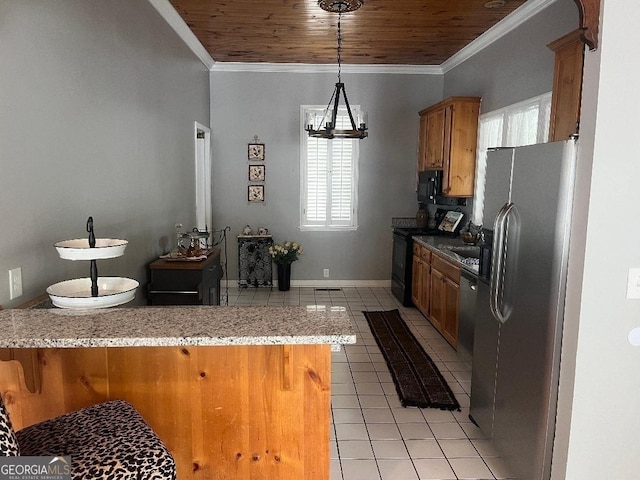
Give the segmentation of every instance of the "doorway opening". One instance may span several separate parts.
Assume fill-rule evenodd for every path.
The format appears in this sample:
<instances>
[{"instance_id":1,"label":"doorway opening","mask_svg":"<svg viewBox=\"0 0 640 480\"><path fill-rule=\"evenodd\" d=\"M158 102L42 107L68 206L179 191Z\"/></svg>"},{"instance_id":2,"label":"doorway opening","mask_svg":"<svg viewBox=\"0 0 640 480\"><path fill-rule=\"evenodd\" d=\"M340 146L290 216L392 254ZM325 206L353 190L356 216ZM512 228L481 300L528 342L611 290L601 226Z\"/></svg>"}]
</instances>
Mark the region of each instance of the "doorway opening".
<instances>
[{"instance_id":1,"label":"doorway opening","mask_svg":"<svg viewBox=\"0 0 640 480\"><path fill-rule=\"evenodd\" d=\"M195 195L196 217L196 227L202 231L209 231L212 224L212 211L211 170L211 157L210 138L211 130L207 127L195 121Z\"/></svg>"}]
</instances>

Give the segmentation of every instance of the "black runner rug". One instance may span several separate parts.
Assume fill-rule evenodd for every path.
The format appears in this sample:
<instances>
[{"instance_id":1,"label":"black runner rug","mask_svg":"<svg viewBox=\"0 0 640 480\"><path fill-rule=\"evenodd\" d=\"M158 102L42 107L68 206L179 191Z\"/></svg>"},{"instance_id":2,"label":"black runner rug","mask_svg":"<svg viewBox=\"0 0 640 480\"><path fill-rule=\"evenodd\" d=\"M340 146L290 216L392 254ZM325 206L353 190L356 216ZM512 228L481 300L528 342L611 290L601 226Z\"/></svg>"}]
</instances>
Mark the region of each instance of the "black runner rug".
<instances>
[{"instance_id":1,"label":"black runner rug","mask_svg":"<svg viewBox=\"0 0 640 480\"><path fill-rule=\"evenodd\" d=\"M460 406L446 381L431 359L411 332L397 309L389 311L363 311L364 315L388 365L402 405L424 408L439 408L445 410L459 410Z\"/></svg>"}]
</instances>

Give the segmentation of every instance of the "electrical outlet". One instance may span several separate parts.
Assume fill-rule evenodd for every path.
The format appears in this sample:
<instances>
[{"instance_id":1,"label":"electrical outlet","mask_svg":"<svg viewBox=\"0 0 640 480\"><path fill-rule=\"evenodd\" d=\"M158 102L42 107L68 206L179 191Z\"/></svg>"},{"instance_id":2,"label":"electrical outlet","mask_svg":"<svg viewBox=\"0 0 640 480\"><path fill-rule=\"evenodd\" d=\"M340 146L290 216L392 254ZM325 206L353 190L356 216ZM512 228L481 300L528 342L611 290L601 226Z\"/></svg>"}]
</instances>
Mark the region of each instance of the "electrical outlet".
<instances>
[{"instance_id":1,"label":"electrical outlet","mask_svg":"<svg viewBox=\"0 0 640 480\"><path fill-rule=\"evenodd\" d=\"M329 276L329 269L324 269L323 272L323 277L325 278L329 278L330 274Z\"/></svg>"},{"instance_id":2,"label":"electrical outlet","mask_svg":"<svg viewBox=\"0 0 640 480\"><path fill-rule=\"evenodd\" d=\"M23 295L22 280L22 276L21 267L9 270L10 294L10 299L12 300L19 297Z\"/></svg>"},{"instance_id":3,"label":"electrical outlet","mask_svg":"<svg viewBox=\"0 0 640 480\"><path fill-rule=\"evenodd\" d=\"M628 273L627 294L627 299L640 299L640 268L630 268Z\"/></svg>"}]
</instances>

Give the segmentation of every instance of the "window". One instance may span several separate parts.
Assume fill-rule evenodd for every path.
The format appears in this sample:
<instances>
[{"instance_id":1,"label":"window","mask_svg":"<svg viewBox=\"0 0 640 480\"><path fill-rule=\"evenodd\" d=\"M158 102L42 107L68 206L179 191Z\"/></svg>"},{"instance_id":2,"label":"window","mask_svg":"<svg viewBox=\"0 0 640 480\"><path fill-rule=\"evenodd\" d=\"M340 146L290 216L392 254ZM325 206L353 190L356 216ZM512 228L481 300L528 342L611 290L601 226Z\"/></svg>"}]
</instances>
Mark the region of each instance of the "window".
<instances>
[{"instance_id":1,"label":"window","mask_svg":"<svg viewBox=\"0 0 640 480\"><path fill-rule=\"evenodd\" d=\"M357 205L358 139L330 139L312 138L308 136L302 124L301 133L301 189L300 224L301 230L357 230ZM302 106L301 111L301 120L303 124L309 113L318 113L321 117L326 107L310 106ZM350 122L346 109L338 111L337 128L350 128ZM352 113L357 116L358 107L351 105Z\"/></svg>"},{"instance_id":2,"label":"window","mask_svg":"<svg viewBox=\"0 0 640 480\"><path fill-rule=\"evenodd\" d=\"M483 215L487 149L495 147L513 147L547 142L548 136L551 102L551 92L479 116L479 125L475 187L475 194L472 218L474 224L481 225Z\"/></svg>"}]
</instances>

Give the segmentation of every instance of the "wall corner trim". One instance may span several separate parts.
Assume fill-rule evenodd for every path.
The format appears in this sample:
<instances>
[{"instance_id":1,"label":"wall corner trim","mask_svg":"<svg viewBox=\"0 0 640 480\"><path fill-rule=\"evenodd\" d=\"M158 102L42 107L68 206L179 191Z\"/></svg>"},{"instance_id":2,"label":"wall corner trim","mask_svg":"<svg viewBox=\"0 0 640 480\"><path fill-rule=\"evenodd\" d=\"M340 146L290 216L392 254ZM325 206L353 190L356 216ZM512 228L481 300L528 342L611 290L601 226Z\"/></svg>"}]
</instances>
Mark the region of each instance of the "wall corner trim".
<instances>
[{"instance_id":1,"label":"wall corner trim","mask_svg":"<svg viewBox=\"0 0 640 480\"><path fill-rule=\"evenodd\" d=\"M558 0L529 0L520 7L440 65L343 65L343 71L350 73L432 74L445 74L540 12ZM169 0L147 0L152 5L185 43L210 71L237 72L241 71L264 72L311 73L334 72L337 66L328 64L282 64L260 63L216 62L211 56L172 5Z\"/></svg>"},{"instance_id":2,"label":"wall corner trim","mask_svg":"<svg viewBox=\"0 0 640 480\"><path fill-rule=\"evenodd\" d=\"M215 62L211 56L172 5L169 0L148 0L149 2L199 59L210 71L213 67Z\"/></svg>"},{"instance_id":3,"label":"wall corner trim","mask_svg":"<svg viewBox=\"0 0 640 480\"><path fill-rule=\"evenodd\" d=\"M514 30L519 26L558 0L528 0L524 4L484 33L458 52L441 64L442 72L446 73L470 58L508 33Z\"/></svg>"}]
</instances>

